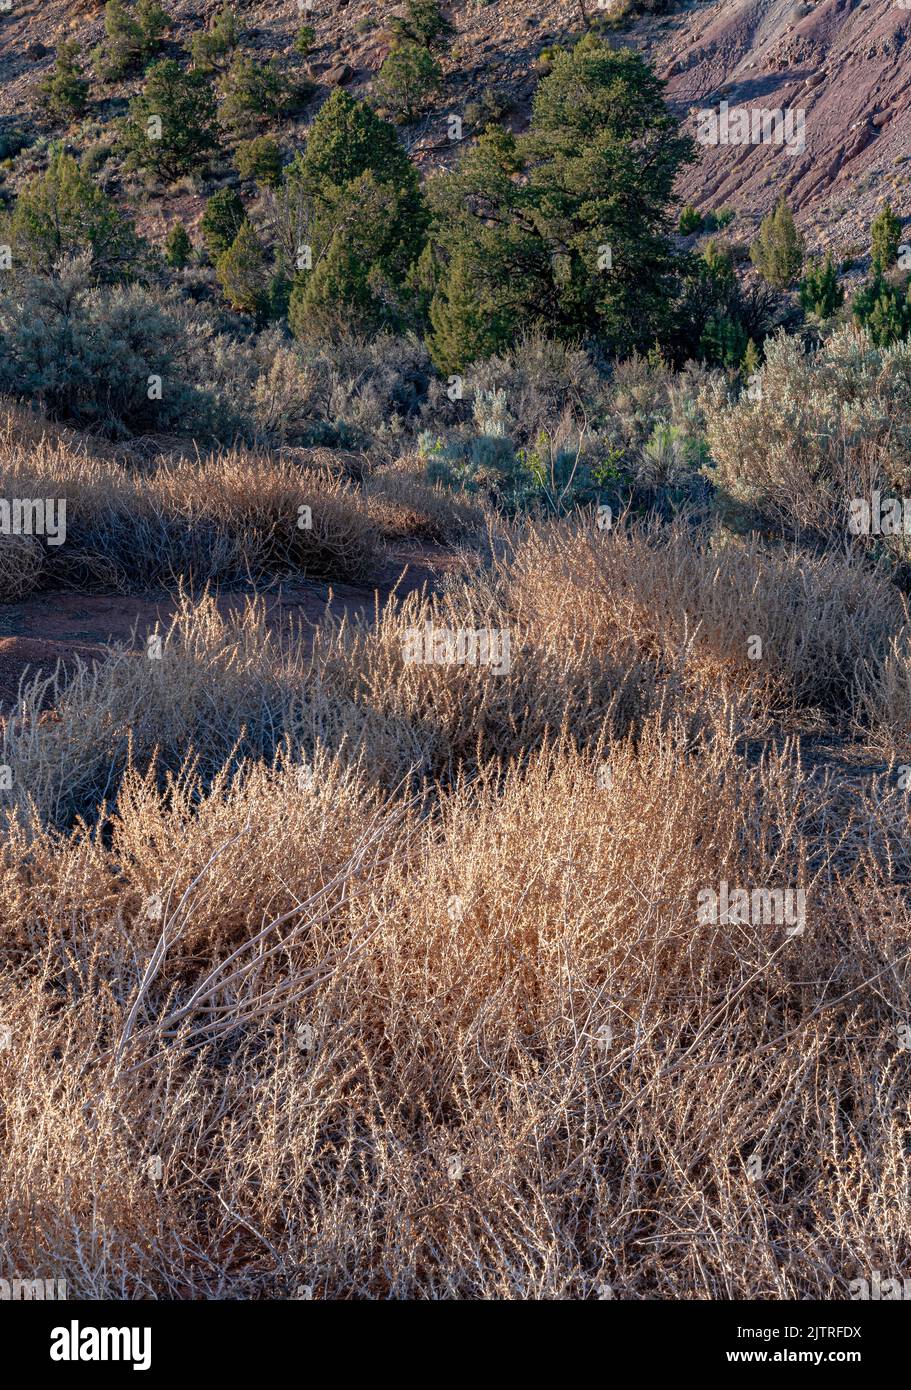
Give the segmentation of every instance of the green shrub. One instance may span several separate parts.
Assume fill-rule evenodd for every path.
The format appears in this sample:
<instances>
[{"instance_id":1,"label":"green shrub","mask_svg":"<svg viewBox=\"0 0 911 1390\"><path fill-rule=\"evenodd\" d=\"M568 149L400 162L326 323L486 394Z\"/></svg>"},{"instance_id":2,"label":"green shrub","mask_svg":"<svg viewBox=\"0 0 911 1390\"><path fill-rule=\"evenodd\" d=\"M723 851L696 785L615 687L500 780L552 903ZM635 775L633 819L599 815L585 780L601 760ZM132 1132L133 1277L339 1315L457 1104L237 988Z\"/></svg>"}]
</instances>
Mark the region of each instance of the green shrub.
<instances>
[{"instance_id":1,"label":"green shrub","mask_svg":"<svg viewBox=\"0 0 911 1390\"><path fill-rule=\"evenodd\" d=\"M381 109L385 109L400 123L410 122L422 113L439 87L441 78L440 66L429 49L414 43L404 43L393 48L383 62L374 87L374 96Z\"/></svg>"},{"instance_id":2,"label":"green shrub","mask_svg":"<svg viewBox=\"0 0 911 1390\"><path fill-rule=\"evenodd\" d=\"M893 266L897 259L901 236L901 223L887 202L871 224L872 264L873 270L884 272Z\"/></svg>"},{"instance_id":3,"label":"green shrub","mask_svg":"<svg viewBox=\"0 0 911 1390\"><path fill-rule=\"evenodd\" d=\"M300 55L306 57L312 50L315 44L316 38L316 33L314 28L310 25L303 25L298 30L295 36L293 47L294 51Z\"/></svg>"},{"instance_id":4,"label":"green shrub","mask_svg":"<svg viewBox=\"0 0 911 1390\"><path fill-rule=\"evenodd\" d=\"M231 188L224 188L215 193L207 202L201 222L201 229L212 263L231 246L246 218L244 206L237 192Z\"/></svg>"},{"instance_id":5,"label":"green shrub","mask_svg":"<svg viewBox=\"0 0 911 1390\"><path fill-rule=\"evenodd\" d=\"M831 255L827 253L824 262L812 261L799 287L800 302L806 312L815 314L819 318L823 320L830 318L842 304L844 299L844 292L838 281L838 276Z\"/></svg>"},{"instance_id":6,"label":"green shrub","mask_svg":"<svg viewBox=\"0 0 911 1390\"><path fill-rule=\"evenodd\" d=\"M270 276L268 272L264 250L250 221L245 219L230 247L219 256L216 265L216 274L225 297L233 309L248 314L263 315L266 309Z\"/></svg>"},{"instance_id":7,"label":"green shrub","mask_svg":"<svg viewBox=\"0 0 911 1390\"><path fill-rule=\"evenodd\" d=\"M192 253L192 243L184 226L181 222L176 222L169 233L165 245L165 259L168 265L175 269L183 269L187 264Z\"/></svg>"},{"instance_id":8,"label":"green shrub","mask_svg":"<svg viewBox=\"0 0 911 1390\"><path fill-rule=\"evenodd\" d=\"M59 151L53 155L46 171L33 176L23 185L12 216L10 228L14 262L34 271L49 273L61 258L88 253L92 259L92 274L99 282L124 279L134 271L141 245L130 223L90 176L71 156Z\"/></svg>"},{"instance_id":9,"label":"green shrub","mask_svg":"<svg viewBox=\"0 0 911 1390\"><path fill-rule=\"evenodd\" d=\"M84 77L79 57L79 45L74 41L63 41L57 47L54 69L39 83L38 92L39 102L45 115L54 123L66 123L83 114L88 103L89 83Z\"/></svg>"},{"instance_id":10,"label":"green shrub","mask_svg":"<svg viewBox=\"0 0 911 1390\"><path fill-rule=\"evenodd\" d=\"M196 374L190 362L190 341L177 315L139 286L91 286L86 259L65 262L58 277L22 277L0 294L0 377L9 393L37 402L50 415L121 438L131 433L179 429L211 437L222 427L228 435L235 425L225 408L216 411L213 395L195 384Z\"/></svg>"},{"instance_id":11,"label":"green shrub","mask_svg":"<svg viewBox=\"0 0 911 1390\"><path fill-rule=\"evenodd\" d=\"M782 196L773 212L762 220L758 235L751 247L750 253L753 263L769 284L780 291L789 288L799 275L803 259L804 242L794 223L793 216Z\"/></svg>"},{"instance_id":12,"label":"green shrub","mask_svg":"<svg viewBox=\"0 0 911 1390\"><path fill-rule=\"evenodd\" d=\"M693 205L687 205L682 209L679 220L678 229L681 235L688 236L702 229L704 221L703 217Z\"/></svg>"},{"instance_id":13,"label":"green shrub","mask_svg":"<svg viewBox=\"0 0 911 1390\"><path fill-rule=\"evenodd\" d=\"M406 0L405 15L394 17L391 26L396 39L403 43L419 45L429 50L439 46L453 34L453 27L443 14L437 0Z\"/></svg>"},{"instance_id":14,"label":"green shrub","mask_svg":"<svg viewBox=\"0 0 911 1390\"><path fill-rule=\"evenodd\" d=\"M236 14L233 8L226 6L218 14L210 30L196 33L190 39L189 50L195 68L204 73L210 73L221 66L222 60L235 49L238 41L238 30Z\"/></svg>"},{"instance_id":15,"label":"green shrub","mask_svg":"<svg viewBox=\"0 0 911 1390\"><path fill-rule=\"evenodd\" d=\"M145 168L172 179L198 170L218 148L215 97L210 84L203 74L196 72L183 72L175 61L169 59L156 62L148 71L142 92L130 102L129 112L122 129L121 137L129 165Z\"/></svg>"},{"instance_id":16,"label":"green shrub","mask_svg":"<svg viewBox=\"0 0 911 1390\"><path fill-rule=\"evenodd\" d=\"M274 122L290 104L289 85L274 62L259 63L242 53L236 53L227 72L219 79L218 88L220 97L219 118L223 126L235 137L249 136L264 124Z\"/></svg>"},{"instance_id":17,"label":"green shrub","mask_svg":"<svg viewBox=\"0 0 911 1390\"><path fill-rule=\"evenodd\" d=\"M857 323L863 326L876 346L886 346L906 339L911 331L911 306L908 289L886 280L880 272L876 271L867 283L857 292L852 303L852 313Z\"/></svg>"},{"instance_id":18,"label":"green shrub","mask_svg":"<svg viewBox=\"0 0 911 1390\"><path fill-rule=\"evenodd\" d=\"M270 187L277 188L282 182L282 151L277 141L272 136L260 136L239 144L235 153L235 165L241 178L246 179L254 179L257 183Z\"/></svg>"}]
</instances>

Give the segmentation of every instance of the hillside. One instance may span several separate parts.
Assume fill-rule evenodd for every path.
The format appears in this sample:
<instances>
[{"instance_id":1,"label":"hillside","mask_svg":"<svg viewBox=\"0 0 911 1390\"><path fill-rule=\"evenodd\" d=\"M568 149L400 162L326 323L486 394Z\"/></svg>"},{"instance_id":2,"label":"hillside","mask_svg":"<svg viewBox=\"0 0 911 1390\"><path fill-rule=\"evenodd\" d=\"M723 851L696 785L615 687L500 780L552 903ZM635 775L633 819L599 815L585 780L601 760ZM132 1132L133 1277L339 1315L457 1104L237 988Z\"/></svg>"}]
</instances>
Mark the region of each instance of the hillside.
<instances>
[{"instance_id":1,"label":"hillside","mask_svg":"<svg viewBox=\"0 0 911 1390\"><path fill-rule=\"evenodd\" d=\"M897 5L867 0L723 0L683 5L664 15L624 13L630 6L620 0L603 10L590 3L586 11L596 26L606 24L610 42L629 44L646 54L666 81L671 106L692 130L697 110L725 100L733 107L800 108L806 111L806 148L797 158L767 146L701 148L698 165L680 178L680 198L705 208L733 206L753 225L783 191L810 235L811 247L847 252L863 247L865 230L881 201L888 196L902 217L908 213L911 62L906 45L911 13ZM486 4L454 4L450 8L456 36L444 62L445 82L427 114L405 132L414 158L423 171L452 164L459 146L447 137L447 120L492 87L509 101L508 125L524 129L535 83L547 66L538 56L553 45L568 42L584 30L577 0L495 0ZM240 3L236 8L245 32L244 47L259 57L287 59L316 83L311 102L281 129L290 146L303 140L312 114L328 91L339 84L356 95L366 96L390 48L389 11L362 0L330 1L305 11L300 3ZM99 3L17 0L8 14L0 15L0 119L8 127L41 129L34 121L36 85L52 66L55 44L74 38L88 53L103 37L103 8ZM139 210L140 226L154 236L177 214L192 221L202 207L194 195L158 193ZM93 87L98 96L81 133L88 144L102 137L106 122L120 114L139 81ZM220 6L175 0L163 54L174 57L194 30L211 23ZM318 39L306 61L294 57L291 43L303 19L314 27Z\"/></svg>"}]
</instances>

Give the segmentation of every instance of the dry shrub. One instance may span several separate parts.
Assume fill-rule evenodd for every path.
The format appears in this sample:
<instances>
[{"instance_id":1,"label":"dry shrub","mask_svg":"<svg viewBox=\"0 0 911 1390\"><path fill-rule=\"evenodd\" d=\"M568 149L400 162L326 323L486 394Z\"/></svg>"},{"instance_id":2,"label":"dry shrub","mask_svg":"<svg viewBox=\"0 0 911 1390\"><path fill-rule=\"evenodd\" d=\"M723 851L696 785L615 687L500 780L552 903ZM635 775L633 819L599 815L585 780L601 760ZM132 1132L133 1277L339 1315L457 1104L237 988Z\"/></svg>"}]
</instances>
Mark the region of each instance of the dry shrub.
<instances>
[{"instance_id":1,"label":"dry shrub","mask_svg":"<svg viewBox=\"0 0 911 1390\"><path fill-rule=\"evenodd\" d=\"M43 567L43 548L35 537L26 535L0 534L0 602L11 602L19 599L34 591L39 585Z\"/></svg>"},{"instance_id":2,"label":"dry shrub","mask_svg":"<svg viewBox=\"0 0 911 1390\"><path fill-rule=\"evenodd\" d=\"M370 514L387 538L415 537L440 544L456 544L483 531L486 523L484 510L479 504L429 482L423 470L400 467L380 470L368 481L367 492Z\"/></svg>"},{"instance_id":3,"label":"dry shrub","mask_svg":"<svg viewBox=\"0 0 911 1390\"><path fill-rule=\"evenodd\" d=\"M911 916L861 844L834 878L805 831L819 814L819 795L792 755L745 765L721 723L699 746L667 726L606 750L612 777L566 745L543 749L524 769L486 770L436 803L383 808L358 776L327 761L302 789L296 769L257 767L205 789L189 774L166 789L132 778L106 834L7 838L0 909L16 935L0 985L0 1013L12 1031L14 1064L0 1068L7 1178L0 1203L3 1248L20 1273L67 1278L71 1297L279 1297L306 1283L318 1298L593 1298L608 1284L618 1298L844 1298L848 1282L870 1268L901 1270L908 1260L909 1057L896 1042L895 1019L907 1019ZM791 938L774 926L697 924L697 893L720 881L807 889L807 931ZM898 816L876 798L864 809L887 841Z\"/></svg>"},{"instance_id":4,"label":"dry shrub","mask_svg":"<svg viewBox=\"0 0 911 1390\"><path fill-rule=\"evenodd\" d=\"M900 758L911 757L911 630L904 626L891 640L887 654L883 660L864 663L861 681L861 698L859 704L859 722L872 748Z\"/></svg>"},{"instance_id":5,"label":"dry shrub","mask_svg":"<svg viewBox=\"0 0 911 1390\"><path fill-rule=\"evenodd\" d=\"M345 481L240 449L195 460L158 458L139 471L128 471L113 462L72 450L66 442L44 442L33 448L13 447L0 454L0 495L66 498L67 532L65 545L45 550L44 583L142 589L185 578L200 586L211 580L226 582L291 573L359 582L375 571L383 554L380 533L358 491Z\"/></svg>"},{"instance_id":6,"label":"dry shrub","mask_svg":"<svg viewBox=\"0 0 911 1390\"><path fill-rule=\"evenodd\" d=\"M768 709L810 705L849 712L855 696L859 662L885 653L890 636L902 619L903 606L896 588L859 558L828 553L817 557L797 549L767 548L756 536L735 540L678 522L666 527L635 525L599 532L594 524L574 522L561 527L530 528L500 569L505 603L525 625L572 640L616 647L619 640L704 687L727 687L751 693L758 706ZM750 638L761 638L761 659L750 659Z\"/></svg>"},{"instance_id":7,"label":"dry shrub","mask_svg":"<svg viewBox=\"0 0 911 1390\"><path fill-rule=\"evenodd\" d=\"M765 363L759 375L759 393L742 393L736 401L728 401L718 387L705 393L707 434L714 465L710 473L724 514L737 523L764 524L786 535L843 544L848 535L849 503L852 498L869 498L874 489L901 497L906 494L911 457L911 348L907 342L876 348L862 330L847 326L825 340L816 352L806 353L798 339L782 335L767 345ZM873 541L908 559L907 537L893 536Z\"/></svg>"}]
</instances>

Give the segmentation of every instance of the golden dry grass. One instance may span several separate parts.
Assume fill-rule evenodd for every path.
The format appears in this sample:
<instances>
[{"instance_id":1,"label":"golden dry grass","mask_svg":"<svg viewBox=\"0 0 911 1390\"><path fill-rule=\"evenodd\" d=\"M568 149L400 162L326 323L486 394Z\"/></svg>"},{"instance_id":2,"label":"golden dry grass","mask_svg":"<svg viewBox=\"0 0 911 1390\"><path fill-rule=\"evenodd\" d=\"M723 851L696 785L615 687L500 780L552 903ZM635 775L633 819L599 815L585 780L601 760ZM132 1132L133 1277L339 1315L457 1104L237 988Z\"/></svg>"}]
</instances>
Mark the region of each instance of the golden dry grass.
<instances>
[{"instance_id":1,"label":"golden dry grass","mask_svg":"<svg viewBox=\"0 0 911 1390\"><path fill-rule=\"evenodd\" d=\"M85 590L100 587L122 591L187 581L199 587L210 581L229 583L292 573L357 582L375 575L383 557L382 537L357 486L321 471L240 449L194 459L158 455L130 468L110 457L75 446L63 435L21 439L8 431L0 439L0 496L8 498L50 498L66 500L66 541L61 546L43 546L42 582Z\"/></svg>"},{"instance_id":2,"label":"golden dry grass","mask_svg":"<svg viewBox=\"0 0 911 1390\"><path fill-rule=\"evenodd\" d=\"M909 1260L910 1051L905 1047L911 952L907 795L889 770L821 774L788 731L807 708L826 708L834 725L862 717L872 672L883 680L905 617L897 591L854 561L730 543L691 529L597 531L585 521L517 532L494 564L434 599L413 595L366 624L325 623L312 648L269 634L260 603L224 619L210 599L183 601L157 661L123 651L96 670L32 687L5 726L1 760L13 770L2 843L0 1021L11 1031L0 1071L4 1173L0 1241L21 1277L57 1276L79 1297L285 1297L307 1285L318 1298L589 1298L765 1298L839 1297L871 1268L900 1272ZM806 892L806 928L700 921L699 894L722 883ZM406 660L409 633L426 628L510 631L510 669ZM763 660L749 663L741 646L754 630L766 634Z\"/></svg>"}]
</instances>

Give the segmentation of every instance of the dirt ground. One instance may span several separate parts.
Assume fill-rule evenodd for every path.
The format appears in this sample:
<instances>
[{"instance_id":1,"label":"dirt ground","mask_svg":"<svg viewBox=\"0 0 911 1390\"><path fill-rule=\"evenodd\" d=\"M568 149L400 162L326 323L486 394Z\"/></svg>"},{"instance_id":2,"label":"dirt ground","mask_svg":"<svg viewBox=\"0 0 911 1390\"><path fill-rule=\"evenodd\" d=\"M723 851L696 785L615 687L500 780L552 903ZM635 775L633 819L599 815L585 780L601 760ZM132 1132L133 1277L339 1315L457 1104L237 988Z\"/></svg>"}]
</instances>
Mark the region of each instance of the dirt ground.
<instances>
[{"instance_id":1,"label":"dirt ground","mask_svg":"<svg viewBox=\"0 0 911 1390\"><path fill-rule=\"evenodd\" d=\"M79 658L88 662L103 660L107 645L127 643L144 648L146 637L158 627L165 630L177 603L173 594L116 595L49 591L32 595L19 602L0 605L0 712L14 707L21 680L40 671L50 674L60 661L66 671ZM413 542L390 546L387 564L375 584L355 585L314 581L284 581L260 592L264 596L269 624L275 629L312 631L328 612L372 621L378 601L381 609L395 592L400 598L425 586L435 591L444 572L457 564L455 553L429 544ZM224 614L242 605L249 590L218 593L215 600Z\"/></svg>"}]
</instances>

